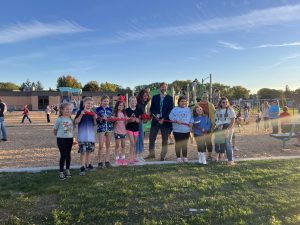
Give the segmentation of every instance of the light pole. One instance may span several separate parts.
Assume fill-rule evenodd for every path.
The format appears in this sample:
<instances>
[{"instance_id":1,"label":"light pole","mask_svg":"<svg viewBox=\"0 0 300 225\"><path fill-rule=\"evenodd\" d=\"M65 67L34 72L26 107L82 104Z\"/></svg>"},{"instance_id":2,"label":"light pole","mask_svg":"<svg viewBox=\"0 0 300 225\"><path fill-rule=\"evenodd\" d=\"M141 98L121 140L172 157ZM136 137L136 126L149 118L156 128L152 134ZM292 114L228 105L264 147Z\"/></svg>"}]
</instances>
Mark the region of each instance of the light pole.
<instances>
[{"instance_id":1,"label":"light pole","mask_svg":"<svg viewBox=\"0 0 300 225\"><path fill-rule=\"evenodd\" d=\"M210 80L209 83L210 83L209 92L209 99L211 102L212 98L212 74L208 74L210 75L205 78L202 78L202 84L201 82L202 86L203 89L204 85L204 81L208 79ZM202 95L203 93L205 91L202 91Z\"/></svg>"}]
</instances>

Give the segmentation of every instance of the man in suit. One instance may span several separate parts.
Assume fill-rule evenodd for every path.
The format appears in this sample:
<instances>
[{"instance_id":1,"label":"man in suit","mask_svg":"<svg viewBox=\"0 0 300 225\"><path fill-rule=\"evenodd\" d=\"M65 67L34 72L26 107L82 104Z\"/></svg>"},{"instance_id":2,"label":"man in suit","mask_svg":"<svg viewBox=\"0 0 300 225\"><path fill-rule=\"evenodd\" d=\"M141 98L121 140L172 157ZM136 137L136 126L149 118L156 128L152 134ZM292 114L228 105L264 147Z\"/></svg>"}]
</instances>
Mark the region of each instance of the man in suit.
<instances>
[{"instance_id":1,"label":"man in suit","mask_svg":"<svg viewBox=\"0 0 300 225\"><path fill-rule=\"evenodd\" d=\"M155 158L155 143L157 135L159 130L161 131L162 139L162 149L160 157L161 161L164 161L167 153L168 140L168 136L170 132L172 127L172 123L168 122L165 122L165 120L169 120L169 115L171 111L174 106L173 102L173 98L169 95L167 93L167 83L163 82L160 86L160 93L156 95L154 95L152 99L150 108L150 112L153 117L150 130L149 141L149 154L147 158L146 156L146 159L150 159Z\"/></svg>"}]
</instances>

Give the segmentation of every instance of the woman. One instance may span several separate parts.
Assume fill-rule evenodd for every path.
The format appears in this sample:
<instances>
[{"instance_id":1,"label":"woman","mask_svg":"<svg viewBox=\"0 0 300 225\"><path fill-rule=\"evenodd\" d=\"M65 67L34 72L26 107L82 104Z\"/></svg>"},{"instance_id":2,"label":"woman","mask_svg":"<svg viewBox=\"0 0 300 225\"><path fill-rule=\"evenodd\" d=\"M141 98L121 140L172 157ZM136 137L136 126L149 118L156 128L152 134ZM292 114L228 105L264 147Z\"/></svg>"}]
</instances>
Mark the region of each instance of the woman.
<instances>
[{"instance_id":1,"label":"woman","mask_svg":"<svg viewBox=\"0 0 300 225\"><path fill-rule=\"evenodd\" d=\"M142 158L142 154L144 151L144 135L143 124L143 120L141 120L139 124L139 135L136 144L136 149L137 157L138 161L143 162L145 161L143 157ZM150 100L150 94L148 90L144 89L138 93L137 100L137 108L139 108L142 112L143 114L147 113L146 111L146 107Z\"/></svg>"},{"instance_id":2,"label":"woman","mask_svg":"<svg viewBox=\"0 0 300 225\"><path fill-rule=\"evenodd\" d=\"M262 115L264 123L264 130L267 131L268 131L269 127L269 109L270 107L268 101L264 101L264 102L262 106Z\"/></svg>"}]
</instances>

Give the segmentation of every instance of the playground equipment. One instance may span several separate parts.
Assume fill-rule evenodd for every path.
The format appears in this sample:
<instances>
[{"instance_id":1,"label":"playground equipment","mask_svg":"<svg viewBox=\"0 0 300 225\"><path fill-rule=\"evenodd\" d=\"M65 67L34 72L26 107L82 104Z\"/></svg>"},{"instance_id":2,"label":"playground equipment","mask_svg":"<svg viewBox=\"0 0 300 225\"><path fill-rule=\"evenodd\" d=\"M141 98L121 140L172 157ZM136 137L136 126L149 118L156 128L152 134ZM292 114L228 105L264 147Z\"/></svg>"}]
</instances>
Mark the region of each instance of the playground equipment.
<instances>
[{"instance_id":1,"label":"playground equipment","mask_svg":"<svg viewBox=\"0 0 300 225\"><path fill-rule=\"evenodd\" d=\"M58 88L61 95L60 103L69 102L67 103L72 103L74 107L73 109L73 113L77 112L79 110L80 102L80 97L82 93L82 89L77 88L65 87L60 87Z\"/></svg>"}]
</instances>

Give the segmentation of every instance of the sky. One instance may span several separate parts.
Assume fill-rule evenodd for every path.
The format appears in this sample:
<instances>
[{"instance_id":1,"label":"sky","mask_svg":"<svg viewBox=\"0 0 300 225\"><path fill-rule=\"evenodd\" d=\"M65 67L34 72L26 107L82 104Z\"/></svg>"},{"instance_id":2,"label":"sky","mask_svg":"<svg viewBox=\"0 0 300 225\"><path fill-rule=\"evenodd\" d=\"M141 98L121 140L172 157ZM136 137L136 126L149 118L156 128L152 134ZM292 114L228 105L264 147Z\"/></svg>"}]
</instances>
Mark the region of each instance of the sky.
<instances>
[{"instance_id":1,"label":"sky","mask_svg":"<svg viewBox=\"0 0 300 225\"><path fill-rule=\"evenodd\" d=\"M71 74L83 85L92 80L96 80L100 83L109 82L132 88L138 85L164 81L206 79L212 73L212 81L232 86L242 85L254 93L261 88L284 89L287 84L292 91L300 86L300 0L150 0L91 0L87 1L77 0L0 0L0 82L11 82L20 84L28 79L35 82L41 81L45 89L55 88L59 76Z\"/></svg>"}]
</instances>

